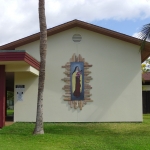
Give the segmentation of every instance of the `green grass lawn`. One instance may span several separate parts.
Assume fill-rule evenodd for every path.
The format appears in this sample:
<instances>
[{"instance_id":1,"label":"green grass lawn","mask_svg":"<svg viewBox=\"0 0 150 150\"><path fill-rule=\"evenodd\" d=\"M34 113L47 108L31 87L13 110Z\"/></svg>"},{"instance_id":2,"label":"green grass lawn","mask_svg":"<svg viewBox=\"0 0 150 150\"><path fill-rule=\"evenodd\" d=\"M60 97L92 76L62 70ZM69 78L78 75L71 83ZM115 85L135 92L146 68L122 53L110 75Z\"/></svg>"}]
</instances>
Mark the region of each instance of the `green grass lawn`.
<instances>
[{"instance_id":1,"label":"green grass lawn","mask_svg":"<svg viewBox=\"0 0 150 150\"><path fill-rule=\"evenodd\" d=\"M5 127L0 131L0 149L3 150L150 150L150 115L144 115L144 123L44 123L45 135L32 135L34 127L34 123L14 123L13 125Z\"/></svg>"},{"instance_id":2,"label":"green grass lawn","mask_svg":"<svg viewBox=\"0 0 150 150\"><path fill-rule=\"evenodd\" d=\"M13 109L7 109L7 116L9 116L13 115L14 111Z\"/></svg>"}]
</instances>

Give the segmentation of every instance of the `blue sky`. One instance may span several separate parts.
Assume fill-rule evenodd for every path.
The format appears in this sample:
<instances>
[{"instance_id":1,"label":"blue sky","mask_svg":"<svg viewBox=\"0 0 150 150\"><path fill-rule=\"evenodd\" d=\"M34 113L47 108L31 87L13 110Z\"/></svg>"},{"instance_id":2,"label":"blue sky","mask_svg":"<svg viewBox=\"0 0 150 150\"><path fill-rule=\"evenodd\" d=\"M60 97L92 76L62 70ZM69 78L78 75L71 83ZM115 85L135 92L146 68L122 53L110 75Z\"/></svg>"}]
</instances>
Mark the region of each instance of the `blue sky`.
<instances>
[{"instance_id":1,"label":"blue sky","mask_svg":"<svg viewBox=\"0 0 150 150\"><path fill-rule=\"evenodd\" d=\"M139 31L144 24L150 23L150 0L123 0L125 1L119 0L45 0L46 11L45 12L46 14L47 28L50 28L72 20L77 19L86 22L90 23L106 28L125 34L132 36L136 36ZM38 8L38 0L0 0L0 12L1 16L0 23L0 34L1 32L0 45L2 45L11 42L38 32L39 32Z\"/></svg>"},{"instance_id":2,"label":"blue sky","mask_svg":"<svg viewBox=\"0 0 150 150\"><path fill-rule=\"evenodd\" d=\"M146 18L148 19L144 19L140 20L142 19L130 20L120 20L122 21L115 20L109 19L111 20L104 20L92 21L91 23L105 28L119 32L125 34L132 36L136 33L139 32L143 25L150 23L150 18Z\"/></svg>"}]
</instances>

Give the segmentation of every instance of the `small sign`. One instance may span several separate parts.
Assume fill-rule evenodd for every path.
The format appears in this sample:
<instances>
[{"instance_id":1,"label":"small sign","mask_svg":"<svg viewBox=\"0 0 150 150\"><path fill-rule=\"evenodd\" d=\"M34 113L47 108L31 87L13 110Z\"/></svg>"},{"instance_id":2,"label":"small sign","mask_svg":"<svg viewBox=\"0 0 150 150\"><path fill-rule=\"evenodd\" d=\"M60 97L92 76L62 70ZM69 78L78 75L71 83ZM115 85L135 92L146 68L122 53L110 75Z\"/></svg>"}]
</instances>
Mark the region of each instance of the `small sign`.
<instances>
[{"instance_id":1,"label":"small sign","mask_svg":"<svg viewBox=\"0 0 150 150\"><path fill-rule=\"evenodd\" d=\"M23 101L23 97L25 86L26 85L16 85L16 89L17 97L17 101Z\"/></svg>"}]
</instances>

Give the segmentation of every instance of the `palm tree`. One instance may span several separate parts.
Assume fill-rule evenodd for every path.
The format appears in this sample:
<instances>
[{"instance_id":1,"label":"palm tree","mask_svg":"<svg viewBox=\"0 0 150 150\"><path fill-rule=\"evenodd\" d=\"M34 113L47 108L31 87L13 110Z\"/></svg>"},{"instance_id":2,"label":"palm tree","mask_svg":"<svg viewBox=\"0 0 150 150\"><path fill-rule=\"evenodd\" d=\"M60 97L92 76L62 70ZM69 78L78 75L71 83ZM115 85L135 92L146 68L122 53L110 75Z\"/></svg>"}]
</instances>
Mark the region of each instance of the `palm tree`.
<instances>
[{"instance_id":1,"label":"palm tree","mask_svg":"<svg viewBox=\"0 0 150 150\"><path fill-rule=\"evenodd\" d=\"M138 39L139 38L142 40L140 48L141 53L143 51L145 47L146 41L149 41L150 39L150 24L145 24L147 25L144 25L138 35ZM150 59L148 59L141 65L142 73L143 75L144 73L149 71L150 69L147 69L146 65L147 66L146 64L150 64ZM143 78L142 79L143 84L145 82Z\"/></svg>"},{"instance_id":2,"label":"palm tree","mask_svg":"<svg viewBox=\"0 0 150 150\"><path fill-rule=\"evenodd\" d=\"M45 73L46 56L47 44L47 28L46 24L45 9L45 0L39 0L39 15L40 31L40 60L41 58L40 65L39 76L38 91L37 106L36 123L35 128L33 134L44 134L43 125L43 95L44 89Z\"/></svg>"},{"instance_id":3,"label":"palm tree","mask_svg":"<svg viewBox=\"0 0 150 150\"><path fill-rule=\"evenodd\" d=\"M150 23L145 25L144 25L141 30L138 36L138 39L139 37L142 41L140 49L141 51L145 48L145 44L147 40L148 42L150 39Z\"/></svg>"}]
</instances>

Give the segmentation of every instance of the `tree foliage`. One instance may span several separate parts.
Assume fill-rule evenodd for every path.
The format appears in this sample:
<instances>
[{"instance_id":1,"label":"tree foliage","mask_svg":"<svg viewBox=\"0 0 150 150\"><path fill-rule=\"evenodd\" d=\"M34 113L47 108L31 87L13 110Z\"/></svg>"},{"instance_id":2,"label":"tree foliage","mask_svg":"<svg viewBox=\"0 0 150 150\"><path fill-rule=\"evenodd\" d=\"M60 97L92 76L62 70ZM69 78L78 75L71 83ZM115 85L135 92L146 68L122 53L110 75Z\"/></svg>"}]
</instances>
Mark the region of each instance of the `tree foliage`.
<instances>
[{"instance_id":1,"label":"tree foliage","mask_svg":"<svg viewBox=\"0 0 150 150\"><path fill-rule=\"evenodd\" d=\"M146 42L147 41L149 41L150 39L150 23L145 25L144 25L141 30L139 34L138 33L138 38L140 38L142 40L140 49L141 51L144 50Z\"/></svg>"},{"instance_id":2,"label":"tree foliage","mask_svg":"<svg viewBox=\"0 0 150 150\"><path fill-rule=\"evenodd\" d=\"M15 101L14 100L14 92L10 91L7 91L7 100Z\"/></svg>"}]
</instances>

